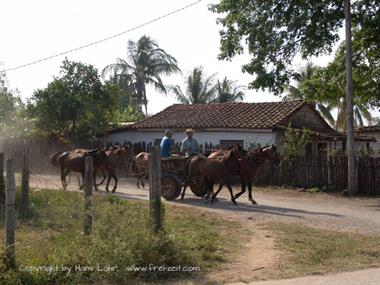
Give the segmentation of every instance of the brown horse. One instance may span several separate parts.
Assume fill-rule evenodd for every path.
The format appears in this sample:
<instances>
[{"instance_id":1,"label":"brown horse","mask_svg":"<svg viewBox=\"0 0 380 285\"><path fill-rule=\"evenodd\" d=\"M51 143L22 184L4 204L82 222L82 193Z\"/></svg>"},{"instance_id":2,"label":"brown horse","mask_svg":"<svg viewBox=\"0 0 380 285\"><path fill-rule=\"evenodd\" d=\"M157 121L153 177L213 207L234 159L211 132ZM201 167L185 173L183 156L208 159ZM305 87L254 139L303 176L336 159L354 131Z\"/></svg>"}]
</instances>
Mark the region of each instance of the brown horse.
<instances>
[{"instance_id":1,"label":"brown horse","mask_svg":"<svg viewBox=\"0 0 380 285\"><path fill-rule=\"evenodd\" d=\"M109 186L111 178L113 178L115 183L113 188L112 193L116 191L118 180L116 173L122 161L129 160L131 156L131 144L125 145L117 145L115 146L113 145L104 150L108 159L105 163L100 163L100 169L103 173L103 177L102 181L95 186L98 186L102 184L106 177L105 173L108 173L108 179L106 187L106 191L109 192Z\"/></svg>"},{"instance_id":2,"label":"brown horse","mask_svg":"<svg viewBox=\"0 0 380 285\"><path fill-rule=\"evenodd\" d=\"M205 177L207 186L207 192L211 193L214 183L217 178L219 180L223 183L220 185L226 185L231 195L231 199L234 204L236 204L230 184L230 179L235 175L239 175L239 158L246 157L247 153L241 146L236 146L230 150L226 151L223 155L216 158L208 158L201 155L197 155L190 160L188 167L188 175L185 181L183 190L181 195L181 199L183 199L185 195L186 188L190 185L193 179L200 175Z\"/></svg>"},{"instance_id":3,"label":"brown horse","mask_svg":"<svg viewBox=\"0 0 380 285\"><path fill-rule=\"evenodd\" d=\"M61 153L56 153L51 156L50 159L53 165L60 167L61 171L61 180L64 191L67 186L66 177L71 171L78 172L82 174L83 181L84 181L85 159L86 156L90 156L93 157L94 175L94 184L96 187L96 172L104 167L104 165L109 165L108 159L106 153L102 150L98 148L93 150L81 149L77 149ZM109 171L112 171L111 167L106 169ZM85 186L83 185L79 188L81 189Z\"/></svg>"},{"instance_id":4,"label":"brown horse","mask_svg":"<svg viewBox=\"0 0 380 285\"><path fill-rule=\"evenodd\" d=\"M279 162L279 156L277 150L277 145L273 145L270 147L264 147L257 150L249 153L248 157L239 160L240 167L240 171L239 175L241 183L241 192L237 193L234 197L236 199L240 196L246 191L246 187L248 186L248 195L249 201L253 204L258 204L252 197L252 184L253 180L256 175L259 168L268 160L273 162L276 167Z\"/></svg>"},{"instance_id":5,"label":"brown horse","mask_svg":"<svg viewBox=\"0 0 380 285\"><path fill-rule=\"evenodd\" d=\"M143 188L145 187L143 179L148 175L149 164L150 154L146 152L141 152L133 157L131 166L130 170L130 174L135 177L137 177L136 187L140 188L140 184Z\"/></svg>"}]
</instances>

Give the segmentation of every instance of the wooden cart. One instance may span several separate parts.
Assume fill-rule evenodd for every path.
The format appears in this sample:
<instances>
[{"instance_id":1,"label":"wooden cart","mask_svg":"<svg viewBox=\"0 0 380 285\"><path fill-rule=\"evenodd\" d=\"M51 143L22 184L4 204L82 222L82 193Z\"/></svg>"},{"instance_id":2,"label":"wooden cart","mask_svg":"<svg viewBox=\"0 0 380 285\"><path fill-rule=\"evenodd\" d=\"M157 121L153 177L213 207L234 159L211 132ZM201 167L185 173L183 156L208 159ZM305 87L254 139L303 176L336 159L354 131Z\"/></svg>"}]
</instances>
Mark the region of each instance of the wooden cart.
<instances>
[{"instance_id":1,"label":"wooden cart","mask_svg":"<svg viewBox=\"0 0 380 285\"><path fill-rule=\"evenodd\" d=\"M161 163L161 169L162 173L161 176L161 195L167 200L175 200L181 193L182 188L185 177L185 172L187 159L183 157L170 157L168 158L162 158ZM195 195L199 197L203 197L206 192L206 188L204 178L200 176L190 184L190 189Z\"/></svg>"}]
</instances>

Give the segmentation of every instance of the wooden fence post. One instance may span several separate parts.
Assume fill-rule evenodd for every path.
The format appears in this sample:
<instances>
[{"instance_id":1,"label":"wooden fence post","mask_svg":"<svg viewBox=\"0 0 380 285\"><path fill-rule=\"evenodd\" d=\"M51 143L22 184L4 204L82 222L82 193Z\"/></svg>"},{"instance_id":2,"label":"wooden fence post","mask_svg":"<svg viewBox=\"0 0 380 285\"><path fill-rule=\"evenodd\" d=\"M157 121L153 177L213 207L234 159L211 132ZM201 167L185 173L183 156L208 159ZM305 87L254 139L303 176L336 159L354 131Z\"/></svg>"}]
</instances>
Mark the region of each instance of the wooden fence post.
<instances>
[{"instance_id":1,"label":"wooden fence post","mask_svg":"<svg viewBox=\"0 0 380 285\"><path fill-rule=\"evenodd\" d=\"M327 179L328 183L328 189L332 189L333 187L333 163L332 156L330 155L328 155L327 160L327 171L328 175Z\"/></svg>"},{"instance_id":2,"label":"wooden fence post","mask_svg":"<svg viewBox=\"0 0 380 285\"><path fill-rule=\"evenodd\" d=\"M85 185L84 190L84 233L85 235L89 235L91 233L92 229L92 223L91 204L91 200L93 185L93 159L91 156L87 156L86 158L85 156L85 176L84 180Z\"/></svg>"},{"instance_id":3,"label":"wooden fence post","mask_svg":"<svg viewBox=\"0 0 380 285\"><path fill-rule=\"evenodd\" d=\"M5 189L4 172L4 154L2 153L0 153L0 206L3 206L5 202Z\"/></svg>"},{"instance_id":4,"label":"wooden fence post","mask_svg":"<svg viewBox=\"0 0 380 285\"><path fill-rule=\"evenodd\" d=\"M149 192L150 210L150 214L151 224L154 234L160 231L162 227L161 206L161 159L158 145L157 147L155 145L150 153L149 168Z\"/></svg>"},{"instance_id":5,"label":"wooden fence post","mask_svg":"<svg viewBox=\"0 0 380 285\"><path fill-rule=\"evenodd\" d=\"M20 212L21 216L26 217L29 215L29 147L26 145L24 149L23 161L22 174L21 189L21 193Z\"/></svg>"},{"instance_id":6,"label":"wooden fence post","mask_svg":"<svg viewBox=\"0 0 380 285\"><path fill-rule=\"evenodd\" d=\"M6 167L7 186L6 195L6 214L5 212L6 226L5 230L6 232L6 262L10 267L14 267L15 263L15 249L14 245L15 239L15 179L13 163L13 159L8 159Z\"/></svg>"}]
</instances>

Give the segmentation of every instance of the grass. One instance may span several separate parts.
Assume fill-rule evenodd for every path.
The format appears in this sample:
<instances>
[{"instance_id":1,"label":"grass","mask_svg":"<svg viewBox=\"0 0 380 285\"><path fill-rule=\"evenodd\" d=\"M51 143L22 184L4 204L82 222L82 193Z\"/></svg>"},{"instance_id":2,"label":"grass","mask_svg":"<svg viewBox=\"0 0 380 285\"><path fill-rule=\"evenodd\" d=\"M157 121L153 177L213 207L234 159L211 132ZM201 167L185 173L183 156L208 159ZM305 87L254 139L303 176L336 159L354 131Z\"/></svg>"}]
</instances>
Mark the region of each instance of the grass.
<instances>
[{"instance_id":1,"label":"grass","mask_svg":"<svg viewBox=\"0 0 380 285\"><path fill-rule=\"evenodd\" d=\"M323 274L356 270L371 267L380 267L380 240L378 236L368 236L344 232L339 232L310 228L303 225L271 223L264 227L273 232L277 246L283 253L282 257L271 273L271 278L289 278L306 275L315 274Z\"/></svg>"},{"instance_id":2,"label":"grass","mask_svg":"<svg viewBox=\"0 0 380 285\"><path fill-rule=\"evenodd\" d=\"M148 202L134 202L123 200L111 195L105 196L95 195L93 199L93 213L94 221L92 234L88 236L83 235L83 193L47 190L31 191L31 201L33 214L29 219L17 219L16 242L16 258L18 271L7 268L4 259L0 260L0 284L86 284L90 283L109 284L120 284L164 280L189 276L188 272L170 272L157 270L148 272L134 270L134 267L157 266L175 267L179 265L200 267L201 274L218 267L220 263L228 261L227 255L239 246L235 241L241 232L239 224L219 219L214 215L176 207L164 208L165 222L164 230L159 236L150 235ZM4 245L4 225L0 223L0 243ZM0 254L4 257L4 248L0 248ZM70 275L65 269L71 268Z\"/></svg>"}]
</instances>

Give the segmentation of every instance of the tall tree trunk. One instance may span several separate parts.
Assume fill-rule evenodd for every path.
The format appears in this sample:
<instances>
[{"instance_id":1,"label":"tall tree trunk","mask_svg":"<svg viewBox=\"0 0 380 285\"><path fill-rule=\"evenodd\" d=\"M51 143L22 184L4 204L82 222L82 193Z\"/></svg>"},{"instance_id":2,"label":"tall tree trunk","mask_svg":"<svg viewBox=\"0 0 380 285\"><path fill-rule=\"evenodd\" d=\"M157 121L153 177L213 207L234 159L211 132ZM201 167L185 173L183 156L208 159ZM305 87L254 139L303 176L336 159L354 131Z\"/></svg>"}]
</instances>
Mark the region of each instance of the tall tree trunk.
<instances>
[{"instance_id":1,"label":"tall tree trunk","mask_svg":"<svg viewBox=\"0 0 380 285\"><path fill-rule=\"evenodd\" d=\"M346 46L346 122L347 144L348 168L348 193L351 195L356 193L357 189L355 173L354 143L353 124L353 113L352 92L353 88L352 75L352 53L351 30L350 3L350 0L344 0L345 24Z\"/></svg>"}]
</instances>

